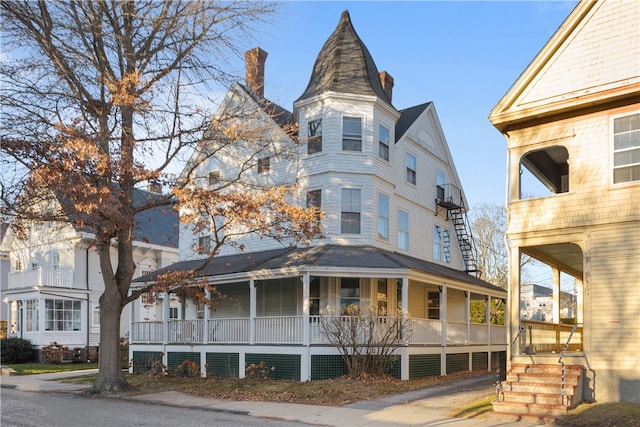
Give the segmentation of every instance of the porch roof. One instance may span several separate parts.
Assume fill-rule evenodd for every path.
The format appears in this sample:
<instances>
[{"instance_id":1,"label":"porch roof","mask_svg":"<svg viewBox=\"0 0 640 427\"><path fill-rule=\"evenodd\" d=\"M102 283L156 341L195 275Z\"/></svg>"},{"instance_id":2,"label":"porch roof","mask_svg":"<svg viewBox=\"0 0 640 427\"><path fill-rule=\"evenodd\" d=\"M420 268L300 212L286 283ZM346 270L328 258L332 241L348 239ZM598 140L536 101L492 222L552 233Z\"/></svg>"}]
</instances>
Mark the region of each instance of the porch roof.
<instances>
[{"instance_id":1,"label":"porch roof","mask_svg":"<svg viewBox=\"0 0 640 427\"><path fill-rule=\"evenodd\" d=\"M321 245L301 248L292 247L266 251L215 257L204 269L199 277L216 276L262 270L274 270L282 268L298 268L323 267L371 269L395 269L410 270L427 273L451 280L456 280L495 290L499 288L466 272L428 261L419 259L402 254L368 246ZM152 281L160 274L164 272L197 269L203 266L204 259L179 262L134 280L138 283Z\"/></svg>"}]
</instances>

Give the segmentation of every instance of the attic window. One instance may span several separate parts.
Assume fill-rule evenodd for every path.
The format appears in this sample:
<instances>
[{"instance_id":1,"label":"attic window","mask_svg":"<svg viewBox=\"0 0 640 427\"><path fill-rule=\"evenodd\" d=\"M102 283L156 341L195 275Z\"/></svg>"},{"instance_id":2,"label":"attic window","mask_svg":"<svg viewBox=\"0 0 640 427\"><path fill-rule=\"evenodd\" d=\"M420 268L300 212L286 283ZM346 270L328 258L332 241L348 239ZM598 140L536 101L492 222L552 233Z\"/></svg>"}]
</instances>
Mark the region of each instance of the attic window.
<instances>
[{"instance_id":1,"label":"attic window","mask_svg":"<svg viewBox=\"0 0 640 427\"><path fill-rule=\"evenodd\" d=\"M544 149L530 152L523 156L520 163L520 199L526 199L538 197L544 197L553 194L565 193L569 191L569 171L568 152L566 148L562 146L553 146Z\"/></svg>"}]
</instances>

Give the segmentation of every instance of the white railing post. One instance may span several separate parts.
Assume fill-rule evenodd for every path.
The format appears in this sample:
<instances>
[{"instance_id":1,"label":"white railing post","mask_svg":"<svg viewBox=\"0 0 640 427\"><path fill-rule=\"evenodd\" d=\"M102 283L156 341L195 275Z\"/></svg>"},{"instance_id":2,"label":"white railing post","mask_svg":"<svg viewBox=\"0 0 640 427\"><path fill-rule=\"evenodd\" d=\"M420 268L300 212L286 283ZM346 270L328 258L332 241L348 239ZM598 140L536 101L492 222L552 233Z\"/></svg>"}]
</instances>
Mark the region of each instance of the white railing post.
<instances>
[{"instance_id":1,"label":"white railing post","mask_svg":"<svg viewBox=\"0 0 640 427\"><path fill-rule=\"evenodd\" d=\"M257 296L257 292L254 279L250 279L249 283L250 293L250 307L249 338L249 344L255 344L256 332L256 324L255 326L256 318Z\"/></svg>"},{"instance_id":2,"label":"white railing post","mask_svg":"<svg viewBox=\"0 0 640 427\"><path fill-rule=\"evenodd\" d=\"M202 343L204 344L208 344L209 334L209 326L210 310L208 302L211 297L209 289L205 291L206 296L206 300L204 308L203 330Z\"/></svg>"},{"instance_id":3,"label":"white railing post","mask_svg":"<svg viewBox=\"0 0 640 427\"><path fill-rule=\"evenodd\" d=\"M170 301L169 292L164 292L162 311L163 315L162 316L163 326L162 324L163 335L162 344L168 344L169 336L169 327L170 305ZM163 363L167 361L165 360Z\"/></svg>"},{"instance_id":4,"label":"white railing post","mask_svg":"<svg viewBox=\"0 0 640 427\"><path fill-rule=\"evenodd\" d=\"M310 274L307 272L303 274L303 304L302 331L302 345L308 347L309 345L310 326L309 317L309 309L310 287Z\"/></svg>"}]
</instances>

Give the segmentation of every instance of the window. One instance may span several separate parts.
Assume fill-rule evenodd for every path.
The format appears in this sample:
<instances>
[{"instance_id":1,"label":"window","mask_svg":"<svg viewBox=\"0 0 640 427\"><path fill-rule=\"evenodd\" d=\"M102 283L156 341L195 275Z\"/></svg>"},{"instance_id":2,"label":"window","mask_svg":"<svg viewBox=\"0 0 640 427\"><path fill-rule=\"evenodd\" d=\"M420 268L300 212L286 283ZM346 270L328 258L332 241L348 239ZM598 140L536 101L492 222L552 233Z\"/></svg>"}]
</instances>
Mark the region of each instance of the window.
<instances>
[{"instance_id":1,"label":"window","mask_svg":"<svg viewBox=\"0 0 640 427\"><path fill-rule=\"evenodd\" d=\"M313 190L307 192L306 197L306 208L316 207L316 220L319 221L321 220L321 190Z\"/></svg>"},{"instance_id":2,"label":"window","mask_svg":"<svg viewBox=\"0 0 640 427\"><path fill-rule=\"evenodd\" d=\"M341 233L354 234L360 234L360 216L361 214L360 189L348 189L342 188L342 195L341 220Z\"/></svg>"},{"instance_id":3,"label":"window","mask_svg":"<svg viewBox=\"0 0 640 427\"><path fill-rule=\"evenodd\" d=\"M18 272L21 271L22 271L22 264L20 259L16 259L14 265L14 271Z\"/></svg>"},{"instance_id":4,"label":"window","mask_svg":"<svg viewBox=\"0 0 640 427\"><path fill-rule=\"evenodd\" d=\"M613 152L613 184L625 182L640 181L640 113L634 114L614 119L613 124L614 131L613 134L614 143Z\"/></svg>"},{"instance_id":5,"label":"window","mask_svg":"<svg viewBox=\"0 0 640 427\"><path fill-rule=\"evenodd\" d=\"M440 317L440 292L428 292L428 319L433 319L438 320Z\"/></svg>"},{"instance_id":6,"label":"window","mask_svg":"<svg viewBox=\"0 0 640 427\"><path fill-rule=\"evenodd\" d=\"M307 153L311 154L323 151L322 150L322 118L317 118L319 119L312 120L308 122L307 147Z\"/></svg>"},{"instance_id":7,"label":"window","mask_svg":"<svg viewBox=\"0 0 640 427\"><path fill-rule=\"evenodd\" d=\"M212 186L218 184L220 181L220 171L218 170L213 171L209 172L208 178L208 182L209 186Z\"/></svg>"},{"instance_id":8,"label":"window","mask_svg":"<svg viewBox=\"0 0 640 427\"><path fill-rule=\"evenodd\" d=\"M443 173L441 172L437 172L436 175L436 191L437 193L436 198L440 201L444 201L445 199L445 177Z\"/></svg>"},{"instance_id":9,"label":"window","mask_svg":"<svg viewBox=\"0 0 640 427\"><path fill-rule=\"evenodd\" d=\"M270 157L266 157L258 159L258 173L260 174L269 172L270 168Z\"/></svg>"},{"instance_id":10,"label":"window","mask_svg":"<svg viewBox=\"0 0 640 427\"><path fill-rule=\"evenodd\" d=\"M199 254L207 254L211 252L211 236L200 236L198 240L198 246L197 250Z\"/></svg>"},{"instance_id":11,"label":"window","mask_svg":"<svg viewBox=\"0 0 640 427\"><path fill-rule=\"evenodd\" d=\"M450 262L450 238L449 231L439 226L434 226L434 259L439 261Z\"/></svg>"},{"instance_id":12,"label":"window","mask_svg":"<svg viewBox=\"0 0 640 427\"><path fill-rule=\"evenodd\" d=\"M81 301L49 299L45 301L45 330L50 331L81 331Z\"/></svg>"},{"instance_id":13,"label":"window","mask_svg":"<svg viewBox=\"0 0 640 427\"><path fill-rule=\"evenodd\" d=\"M100 325L100 308L101 307L97 306L93 308L92 317L92 326L97 327L101 326Z\"/></svg>"},{"instance_id":14,"label":"window","mask_svg":"<svg viewBox=\"0 0 640 427\"><path fill-rule=\"evenodd\" d=\"M406 181L410 183L415 185L416 183L416 157L411 154L407 153L406 158Z\"/></svg>"},{"instance_id":15,"label":"window","mask_svg":"<svg viewBox=\"0 0 640 427\"><path fill-rule=\"evenodd\" d=\"M35 260L32 260L31 265L31 269L33 270L37 270L39 267L39 262L36 258Z\"/></svg>"},{"instance_id":16,"label":"window","mask_svg":"<svg viewBox=\"0 0 640 427\"><path fill-rule=\"evenodd\" d=\"M362 127L360 118L344 117L343 120L343 136L342 149L345 151L362 151Z\"/></svg>"},{"instance_id":17,"label":"window","mask_svg":"<svg viewBox=\"0 0 640 427\"><path fill-rule=\"evenodd\" d=\"M39 331L38 310L38 302L35 298L31 300L25 300L25 331L29 332L32 331Z\"/></svg>"},{"instance_id":18,"label":"window","mask_svg":"<svg viewBox=\"0 0 640 427\"><path fill-rule=\"evenodd\" d=\"M360 293L359 278L341 278L340 305L343 310L350 305L359 305L360 301Z\"/></svg>"},{"instance_id":19,"label":"window","mask_svg":"<svg viewBox=\"0 0 640 427\"><path fill-rule=\"evenodd\" d=\"M389 129L382 125L379 125L379 157L389 161Z\"/></svg>"},{"instance_id":20,"label":"window","mask_svg":"<svg viewBox=\"0 0 640 427\"><path fill-rule=\"evenodd\" d=\"M387 196L379 192L378 197L378 234L380 238L388 239L389 235L389 200Z\"/></svg>"},{"instance_id":21,"label":"window","mask_svg":"<svg viewBox=\"0 0 640 427\"><path fill-rule=\"evenodd\" d=\"M320 315L320 277L313 277L310 281L310 285L309 308L309 315Z\"/></svg>"},{"instance_id":22,"label":"window","mask_svg":"<svg viewBox=\"0 0 640 427\"><path fill-rule=\"evenodd\" d=\"M60 253L58 252L53 252L52 255L52 267L53 271L57 271L56 272L60 270Z\"/></svg>"},{"instance_id":23,"label":"window","mask_svg":"<svg viewBox=\"0 0 640 427\"><path fill-rule=\"evenodd\" d=\"M169 310L169 319L179 319L179 312L178 307L170 307Z\"/></svg>"},{"instance_id":24,"label":"window","mask_svg":"<svg viewBox=\"0 0 640 427\"><path fill-rule=\"evenodd\" d=\"M439 261L442 259L441 248L442 238L441 233L441 229L439 226L435 226L434 229L434 246L433 251L434 255L434 259Z\"/></svg>"},{"instance_id":25,"label":"window","mask_svg":"<svg viewBox=\"0 0 640 427\"><path fill-rule=\"evenodd\" d=\"M399 209L398 214L398 249L408 250L409 246L409 216L408 212Z\"/></svg>"},{"instance_id":26,"label":"window","mask_svg":"<svg viewBox=\"0 0 640 427\"><path fill-rule=\"evenodd\" d=\"M196 308L196 318L200 320L201 320L205 318L205 310L206 304L202 302L198 302Z\"/></svg>"},{"instance_id":27,"label":"window","mask_svg":"<svg viewBox=\"0 0 640 427\"><path fill-rule=\"evenodd\" d=\"M378 315L386 316L388 313L388 298L387 279L383 278L377 279L377 303Z\"/></svg>"}]
</instances>

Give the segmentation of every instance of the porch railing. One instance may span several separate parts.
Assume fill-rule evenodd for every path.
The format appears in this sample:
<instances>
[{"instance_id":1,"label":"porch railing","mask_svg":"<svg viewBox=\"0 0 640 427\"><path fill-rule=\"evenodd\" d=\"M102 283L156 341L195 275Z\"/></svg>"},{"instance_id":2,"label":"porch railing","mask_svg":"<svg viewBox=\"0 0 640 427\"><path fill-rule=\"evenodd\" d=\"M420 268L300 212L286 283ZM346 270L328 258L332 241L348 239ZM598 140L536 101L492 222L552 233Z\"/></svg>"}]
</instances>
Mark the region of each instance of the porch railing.
<instances>
[{"instance_id":1,"label":"porch railing","mask_svg":"<svg viewBox=\"0 0 640 427\"><path fill-rule=\"evenodd\" d=\"M563 351L563 346L568 342L567 347L565 351L579 351L583 350L583 327L579 324L573 333L574 325L570 324L553 323L525 320L521 320L521 325L525 327L524 335L524 339L520 341L520 352L523 353L531 352L536 353L559 353ZM572 334L573 336L569 343L569 338Z\"/></svg>"},{"instance_id":2,"label":"porch railing","mask_svg":"<svg viewBox=\"0 0 640 427\"><path fill-rule=\"evenodd\" d=\"M321 316L309 316L306 324L304 316L268 316L270 317L208 319L206 341L205 340L205 320L168 320L167 327L168 335L165 340L163 322L157 321L131 322L131 342L135 344L158 343L175 343L196 344L201 343L224 344L286 344L305 345L305 332L308 336L308 345L330 344L323 331ZM407 345L506 345L506 328L500 325L474 324L415 318L410 318L407 323L407 332L403 335L407 340ZM390 317L386 323L382 317L379 322L379 332L387 325L394 321ZM348 323L353 320L341 316L340 321ZM446 339L443 343L443 333L446 329Z\"/></svg>"},{"instance_id":3,"label":"porch railing","mask_svg":"<svg viewBox=\"0 0 640 427\"><path fill-rule=\"evenodd\" d=\"M8 282L9 289L17 289L38 286L45 286L69 288L73 288L73 275L74 273L72 268L63 268L55 270L47 270L40 267L38 269L9 273Z\"/></svg>"}]
</instances>

